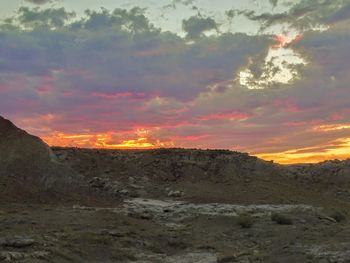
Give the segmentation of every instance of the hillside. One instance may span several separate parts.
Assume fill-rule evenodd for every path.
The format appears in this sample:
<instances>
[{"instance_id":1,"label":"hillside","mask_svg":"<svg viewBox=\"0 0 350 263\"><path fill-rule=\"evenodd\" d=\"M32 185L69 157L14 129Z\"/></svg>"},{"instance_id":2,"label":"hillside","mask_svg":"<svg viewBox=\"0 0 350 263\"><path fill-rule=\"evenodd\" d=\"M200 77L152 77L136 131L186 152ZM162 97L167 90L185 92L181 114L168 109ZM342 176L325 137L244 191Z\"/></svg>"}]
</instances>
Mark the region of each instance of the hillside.
<instances>
[{"instance_id":1,"label":"hillside","mask_svg":"<svg viewBox=\"0 0 350 263\"><path fill-rule=\"evenodd\" d=\"M62 262L185 263L263 262L270 263L320 262L345 263L350 262L349 244L350 228L348 219L350 215L349 173L350 161L330 161L317 164L307 164L284 166L261 160L244 153L221 150L176 149L132 150L109 150L49 147L38 138L30 135L14 126L10 121L0 118L0 245L0 262Z\"/></svg>"},{"instance_id":2,"label":"hillside","mask_svg":"<svg viewBox=\"0 0 350 263\"><path fill-rule=\"evenodd\" d=\"M81 183L81 178L78 174L68 167L58 162L57 158L49 147L39 138L31 135L15 126L14 124L0 116L0 188L3 198L25 199L31 196L36 196L53 195L59 192L65 192L69 189L77 188Z\"/></svg>"}]
</instances>

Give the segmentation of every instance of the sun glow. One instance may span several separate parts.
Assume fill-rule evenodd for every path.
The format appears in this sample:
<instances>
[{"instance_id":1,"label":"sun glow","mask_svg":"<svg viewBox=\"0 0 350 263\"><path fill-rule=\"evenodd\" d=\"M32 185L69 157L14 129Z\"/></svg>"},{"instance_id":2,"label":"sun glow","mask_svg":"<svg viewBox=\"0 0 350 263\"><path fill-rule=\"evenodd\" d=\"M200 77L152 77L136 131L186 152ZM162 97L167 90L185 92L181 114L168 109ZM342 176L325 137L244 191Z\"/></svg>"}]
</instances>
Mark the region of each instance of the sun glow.
<instances>
[{"instance_id":1,"label":"sun glow","mask_svg":"<svg viewBox=\"0 0 350 263\"><path fill-rule=\"evenodd\" d=\"M337 131L341 130L350 129L350 124L331 124L329 125L323 125L315 127L314 130L319 131L327 132L330 131Z\"/></svg>"},{"instance_id":2,"label":"sun glow","mask_svg":"<svg viewBox=\"0 0 350 263\"><path fill-rule=\"evenodd\" d=\"M130 138L130 135L123 135L128 139L119 139L124 136L111 132L107 133L95 134L77 134L55 133L49 136L42 136L43 140L50 146L72 147L93 148L120 149L148 149L166 147L171 147L175 145L172 141L166 141L156 140L152 139L147 130L141 129L134 132L133 136L137 138Z\"/></svg>"},{"instance_id":3,"label":"sun glow","mask_svg":"<svg viewBox=\"0 0 350 263\"><path fill-rule=\"evenodd\" d=\"M343 139L338 139L326 145L319 147L314 147L302 148L285 151L284 152L256 154L256 156L265 160L273 160L278 163L283 164L311 163L317 163L323 161L329 160L336 159L344 160L349 158L350 146L350 138L341 138Z\"/></svg>"}]
</instances>

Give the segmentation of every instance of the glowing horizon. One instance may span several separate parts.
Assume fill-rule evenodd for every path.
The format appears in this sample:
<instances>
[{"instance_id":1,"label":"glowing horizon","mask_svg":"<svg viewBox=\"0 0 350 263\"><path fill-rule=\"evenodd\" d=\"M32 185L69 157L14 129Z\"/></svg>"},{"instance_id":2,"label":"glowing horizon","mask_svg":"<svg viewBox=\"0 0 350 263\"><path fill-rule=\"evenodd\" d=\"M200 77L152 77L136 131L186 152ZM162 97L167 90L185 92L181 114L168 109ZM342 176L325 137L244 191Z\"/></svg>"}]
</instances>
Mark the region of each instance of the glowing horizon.
<instances>
[{"instance_id":1,"label":"glowing horizon","mask_svg":"<svg viewBox=\"0 0 350 263\"><path fill-rule=\"evenodd\" d=\"M168 141L152 140L146 137L142 137L137 138L122 140L117 143L112 142L113 133L99 134L66 134L58 133L53 136L43 137L42 140L52 147L72 147L96 149L135 150L146 149L177 148L175 143L172 141ZM324 145L317 147L302 148L272 153L251 153L252 156L255 156L267 161L273 161L280 164L318 163L324 161L337 159L342 160L349 159L350 145L350 137L337 140L329 145ZM343 129L350 129L350 125L343 125L331 128L336 130ZM334 148L337 144L340 148ZM187 149L192 147L183 147ZM321 147L325 148L320 151ZM197 148L201 150L205 148ZM236 149L228 149L234 151Z\"/></svg>"},{"instance_id":2,"label":"glowing horizon","mask_svg":"<svg viewBox=\"0 0 350 263\"><path fill-rule=\"evenodd\" d=\"M312 148L288 150L289 151L274 153L264 153L250 154L251 156L255 156L266 161L274 161L275 163L284 164L317 163L330 160L345 160L350 158L349 154L350 148L350 138L345 138L346 145L341 149L337 150L331 149L321 153L316 152L312 152ZM107 136L103 135L99 135L100 138L94 143L90 144L86 144L86 139L79 142L75 141L74 143L66 142L62 144L56 143L50 138L41 138L51 147L72 147L94 149L126 150L138 150L145 149L149 150L153 149L172 148L177 148L173 142L163 142L157 141L154 143L148 141L148 138L140 138L122 141L117 144L100 143L102 138L103 142ZM82 138L93 138L93 135L74 135ZM71 135L64 136L60 133L62 143L62 139L68 139ZM304 150L310 150L310 153L297 153ZM204 150L207 148L195 148ZM235 151L235 149L227 149L230 150ZM192 147L186 147L190 149Z\"/></svg>"}]
</instances>

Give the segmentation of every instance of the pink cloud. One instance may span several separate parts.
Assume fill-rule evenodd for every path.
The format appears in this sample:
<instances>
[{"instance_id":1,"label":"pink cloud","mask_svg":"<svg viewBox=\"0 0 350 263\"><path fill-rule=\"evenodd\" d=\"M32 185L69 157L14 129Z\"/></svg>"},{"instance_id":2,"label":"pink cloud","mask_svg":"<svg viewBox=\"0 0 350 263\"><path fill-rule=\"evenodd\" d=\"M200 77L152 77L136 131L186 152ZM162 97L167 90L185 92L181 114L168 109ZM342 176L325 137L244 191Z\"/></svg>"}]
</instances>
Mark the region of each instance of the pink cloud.
<instances>
[{"instance_id":1,"label":"pink cloud","mask_svg":"<svg viewBox=\"0 0 350 263\"><path fill-rule=\"evenodd\" d=\"M248 114L240 112L224 112L222 113L214 113L198 117L197 119L201 121L218 120L244 120L248 118L249 116Z\"/></svg>"},{"instance_id":2,"label":"pink cloud","mask_svg":"<svg viewBox=\"0 0 350 263\"><path fill-rule=\"evenodd\" d=\"M301 121L300 122L294 121L294 122L292 121L290 122L285 122L284 121L283 126L290 127L296 127L303 126L307 125L307 122Z\"/></svg>"},{"instance_id":3,"label":"pink cloud","mask_svg":"<svg viewBox=\"0 0 350 263\"><path fill-rule=\"evenodd\" d=\"M109 99L113 100L114 99L123 98L142 99L146 97L145 93L124 92L118 92L112 93L100 92L96 91L91 93L91 96L100 97L100 98Z\"/></svg>"},{"instance_id":4,"label":"pink cloud","mask_svg":"<svg viewBox=\"0 0 350 263\"><path fill-rule=\"evenodd\" d=\"M273 102L273 105L280 110L292 113L296 113L304 111L295 103L295 102L290 99L278 99Z\"/></svg>"}]
</instances>

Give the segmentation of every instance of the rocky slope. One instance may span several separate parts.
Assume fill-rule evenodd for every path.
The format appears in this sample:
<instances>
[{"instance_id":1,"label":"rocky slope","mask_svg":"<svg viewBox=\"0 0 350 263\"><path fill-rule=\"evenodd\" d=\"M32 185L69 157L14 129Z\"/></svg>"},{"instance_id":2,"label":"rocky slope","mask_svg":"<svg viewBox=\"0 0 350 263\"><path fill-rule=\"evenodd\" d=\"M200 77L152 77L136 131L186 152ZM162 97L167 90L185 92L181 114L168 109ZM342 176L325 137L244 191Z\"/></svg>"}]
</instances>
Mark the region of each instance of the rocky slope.
<instances>
[{"instance_id":1,"label":"rocky slope","mask_svg":"<svg viewBox=\"0 0 350 263\"><path fill-rule=\"evenodd\" d=\"M57 158L52 151L40 138L33 136L18 128L8 120L0 117L0 186L2 194L6 192L10 195L15 192L18 194L30 193L34 194L36 193L41 194L44 192L64 192L77 186L81 183L81 178L76 172L64 165L58 162Z\"/></svg>"},{"instance_id":2,"label":"rocky slope","mask_svg":"<svg viewBox=\"0 0 350 263\"><path fill-rule=\"evenodd\" d=\"M120 177L125 177L142 175L156 180L173 181L189 178L198 179L204 179L223 180L236 177L261 177L279 173L279 167L273 164L248 155L248 154L223 150L172 149L138 150L108 150L88 149L66 148L52 148L60 161L68 164L76 170L84 174L88 177L99 176L106 174L110 174Z\"/></svg>"},{"instance_id":3,"label":"rocky slope","mask_svg":"<svg viewBox=\"0 0 350 263\"><path fill-rule=\"evenodd\" d=\"M291 165L286 167L288 171L292 175L297 178L304 178L313 181L326 181L330 183L339 184L350 184L350 159L342 161L338 160L334 160L326 161L316 164L305 164Z\"/></svg>"},{"instance_id":4,"label":"rocky slope","mask_svg":"<svg viewBox=\"0 0 350 263\"><path fill-rule=\"evenodd\" d=\"M222 197L222 201L226 201L235 197L237 202L243 202L252 199L270 202L278 200L310 200L310 194L325 193L333 196L342 194L343 199L350 200L349 184L350 180L349 165L350 161L331 161L318 164L308 164L284 166L261 160L248 154L223 150L169 149L143 150L111 150L67 148L53 148L54 153L58 156L59 160L85 176L89 181L92 188L101 192L106 192L116 196L128 195L135 197L148 193L152 193L151 197L171 195L182 195L178 193L170 193L178 188L188 192L195 199L203 200Z\"/></svg>"}]
</instances>

